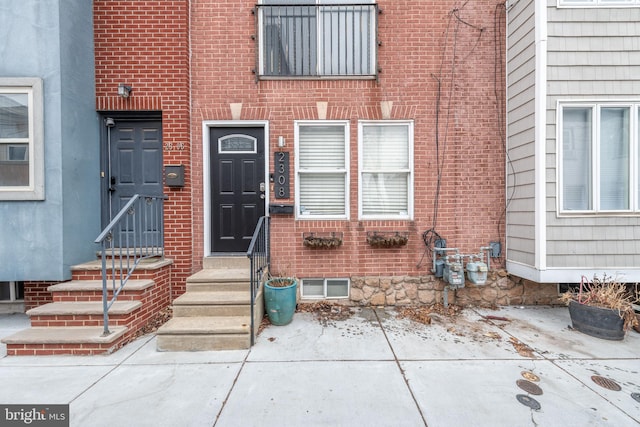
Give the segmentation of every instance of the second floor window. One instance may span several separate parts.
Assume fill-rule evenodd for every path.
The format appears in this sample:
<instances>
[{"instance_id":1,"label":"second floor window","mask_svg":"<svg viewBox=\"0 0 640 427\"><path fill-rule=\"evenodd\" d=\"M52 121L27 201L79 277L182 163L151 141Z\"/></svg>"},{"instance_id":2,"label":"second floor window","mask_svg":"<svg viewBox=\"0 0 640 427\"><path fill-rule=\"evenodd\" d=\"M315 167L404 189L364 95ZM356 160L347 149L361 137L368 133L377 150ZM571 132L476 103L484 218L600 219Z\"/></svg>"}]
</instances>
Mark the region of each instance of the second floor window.
<instances>
[{"instance_id":1,"label":"second floor window","mask_svg":"<svg viewBox=\"0 0 640 427\"><path fill-rule=\"evenodd\" d=\"M259 76L264 77L370 77L376 76L377 18L377 5L364 1L358 4L342 0L263 0L262 4L258 5L259 61Z\"/></svg>"}]
</instances>

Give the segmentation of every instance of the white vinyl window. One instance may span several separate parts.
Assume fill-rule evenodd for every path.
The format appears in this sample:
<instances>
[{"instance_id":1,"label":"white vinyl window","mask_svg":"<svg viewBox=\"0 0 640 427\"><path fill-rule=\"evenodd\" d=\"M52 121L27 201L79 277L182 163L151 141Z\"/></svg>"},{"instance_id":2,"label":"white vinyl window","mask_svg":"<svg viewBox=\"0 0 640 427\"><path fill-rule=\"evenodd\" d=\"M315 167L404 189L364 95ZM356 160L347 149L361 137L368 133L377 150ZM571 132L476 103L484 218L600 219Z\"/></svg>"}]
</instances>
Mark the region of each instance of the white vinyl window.
<instances>
[{"instance_id":1,"label":"white vinyl window","mask_svg":"<svg viewBox=\"0 0 640 427\"><path fill-rule=\"evenodd\" d=\"M636 6L640 6L640 0L558 0L558 6L561 7L621 7Z\"/></svg>"},{"instance_id":2,"label":"white vinyl window","mask_svg":"<svg viewBox=\"0 0 640 427\"><path fill-rule=\"evenodd\" d=\"M348 191L349 175L348 146L349 124L345 121L314 121L312 122L296 122L296 165L297 177L295 186L297 213L298 218L307 219L348 219L349 196Z\"/></svg>"},{"instance_id":3,"label":"white vinyl window","mask_svg":"<svg viewBox=\"0 0 640 427\"><path fill-rule=\"evenodd\" d=\"M640 142L640 104L603 104L562 104L559 109L559 180L560 210L567 213L582 212L627 212L640 210Z\"/></svg>"},{"instance_id":4,"label":"white vinyl window","mask_svg":"<svg viewBox=\"0 0 640 427\"><path fill-rule=\"evenodd\" d=\"M313 299L315 298L320 299L345 298L349 298L349 291L350 287L349 283L349 279L319 278L317 279L302 279L301 294L301 298Z\"/></svg>"},{"instance_id":5,"label":"white vinyl window","mask_svg":"<svg viewBox=\"0 0 640 427\"><path fill-rule=\"evenodd\" d=\"M0 301L8 301L10 302L24 300L24 282L0 281Z\"/></svg>"},{"instance_id":6,"label":"white vinyl window","mask_svg":"<svg viewBox=\"0 0 640 427\"><path fill-rule=\"evenodd\" d=\"M0 200L42 200L44 196L44 182L42 93L42 81L37 78L0 78Z\"/></svg>"},{"instance_id":7,"label":"white vinyl window","mask_svg":"<svg viewBox=\"0 0 640 427\"><path fill-rule=\"evenodd\" d=\"M359 217L363 219L411 219L413 214L413 123L408 121L382 121L378 122L360 121L359 129Z\"/></svg>"}]
</instances>

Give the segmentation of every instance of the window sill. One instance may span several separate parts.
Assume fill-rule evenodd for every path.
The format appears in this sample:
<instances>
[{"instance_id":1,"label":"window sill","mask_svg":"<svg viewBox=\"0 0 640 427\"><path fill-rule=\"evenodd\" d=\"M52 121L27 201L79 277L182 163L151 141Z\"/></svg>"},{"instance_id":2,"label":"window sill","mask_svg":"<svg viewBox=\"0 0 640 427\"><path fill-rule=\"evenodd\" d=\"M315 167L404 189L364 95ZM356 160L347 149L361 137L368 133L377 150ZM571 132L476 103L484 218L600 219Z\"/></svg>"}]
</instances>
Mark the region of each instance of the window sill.
<instances>
[{"instance_id":1,"label":"window sill","mask_svg":"<svg viewBox=\"0 0 640 427\"><path fill-rule=\"evenodd\" d=\"M365 75L363 76L258 76L257 79L259 81L289 81L293 80L306 81L331 80L339 81L342 80L376 80L378 76L372 75Z\"/></svg>"}]
</instances>

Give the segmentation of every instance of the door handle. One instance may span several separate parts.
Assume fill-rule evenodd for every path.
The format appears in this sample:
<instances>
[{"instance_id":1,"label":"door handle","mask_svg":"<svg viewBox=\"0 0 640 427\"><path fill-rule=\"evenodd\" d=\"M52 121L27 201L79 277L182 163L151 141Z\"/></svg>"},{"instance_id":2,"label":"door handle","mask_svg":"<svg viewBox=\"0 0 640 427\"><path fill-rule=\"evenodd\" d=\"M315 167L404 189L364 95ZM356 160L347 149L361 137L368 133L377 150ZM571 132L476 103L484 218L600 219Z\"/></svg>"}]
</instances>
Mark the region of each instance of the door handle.
<instances>
[{"instance_id":1,"label":"door handle","mask_svg":"<svg viewBox=\"0 0 640 427\"><path fill-rule=\"evenodd\" d=\"M114 192L115 190L116 178L115 176L111 176L110 179L110 185L108 189L109 192Z\"/></svg>"},{"instance_id":2,"label":"door handle","mask_svg":"<svg viewBox=\"0 0 640 427\"><path fill-rule=\"evenodd\" d=\"M259 185L259 190L263 193L264 193L266 189L265 182L261 182Z\"/></svg>"}]
</instances>

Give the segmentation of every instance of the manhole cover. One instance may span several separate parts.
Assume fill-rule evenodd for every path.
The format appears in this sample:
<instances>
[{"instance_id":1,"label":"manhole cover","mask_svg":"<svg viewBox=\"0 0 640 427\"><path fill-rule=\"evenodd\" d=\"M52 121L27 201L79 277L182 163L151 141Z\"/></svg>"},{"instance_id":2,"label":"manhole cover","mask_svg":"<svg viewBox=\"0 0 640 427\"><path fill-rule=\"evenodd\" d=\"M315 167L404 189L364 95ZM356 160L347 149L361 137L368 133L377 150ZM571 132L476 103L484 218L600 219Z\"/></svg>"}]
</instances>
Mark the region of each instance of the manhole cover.
<instances>
[{"instance_id":1,"label":"manhole cover","mask_svg":"<svg viewBox=\"0 0 640 427\"><path fill-rule=\"evenodd\" d=\"M635 400L639 402L640 402L640 393L631 393L631 397Z\"/></svg>"},{"instance_id":2,"label":"manhole cover","mask_svg":"<svg viewBox=\"0 0 640 427\"><path fill-rule=\"evenodd\" d=\"M540 410L541 406L539 402L535 399L523 394L520 394L516 395L517 400L522 404L534 410Z\"/></svg>"},{"instance_id":3,"label":"manhole cover","mask_svg":"<svg viewBox=\"0 0 640 427\"><path fill-rule=\"evenodd\" d=\"M516 381L516 383L521 389L533 395L542 395L543 393L542 389L537 385L532 382L525 380L520 379Z\"/></svg>"},{"instance_id":4,"label":"manhole cover","mask_svg":"<svg viewBox=\"0 0 640 427\"><path fill-rule=\"evenodd\" d=\"M522 371L521 374L524 379L531 381L536 382L540 381L540 378L538 376L533 373L529 371Z\"/></svg>"},{"instance_id":5,"label":"manhole cover","mask_svg":"<svg viewBox=\"0 0 640 427\"><path fill-rule=\"evenodd\" d=\"M591 376L591 379L598 385L604 388L614 391L620 391L621 389L620 385L618 384L614 381L610 379L601 376L593 375L595 376Z\"/></svg>"}]
</instances>

